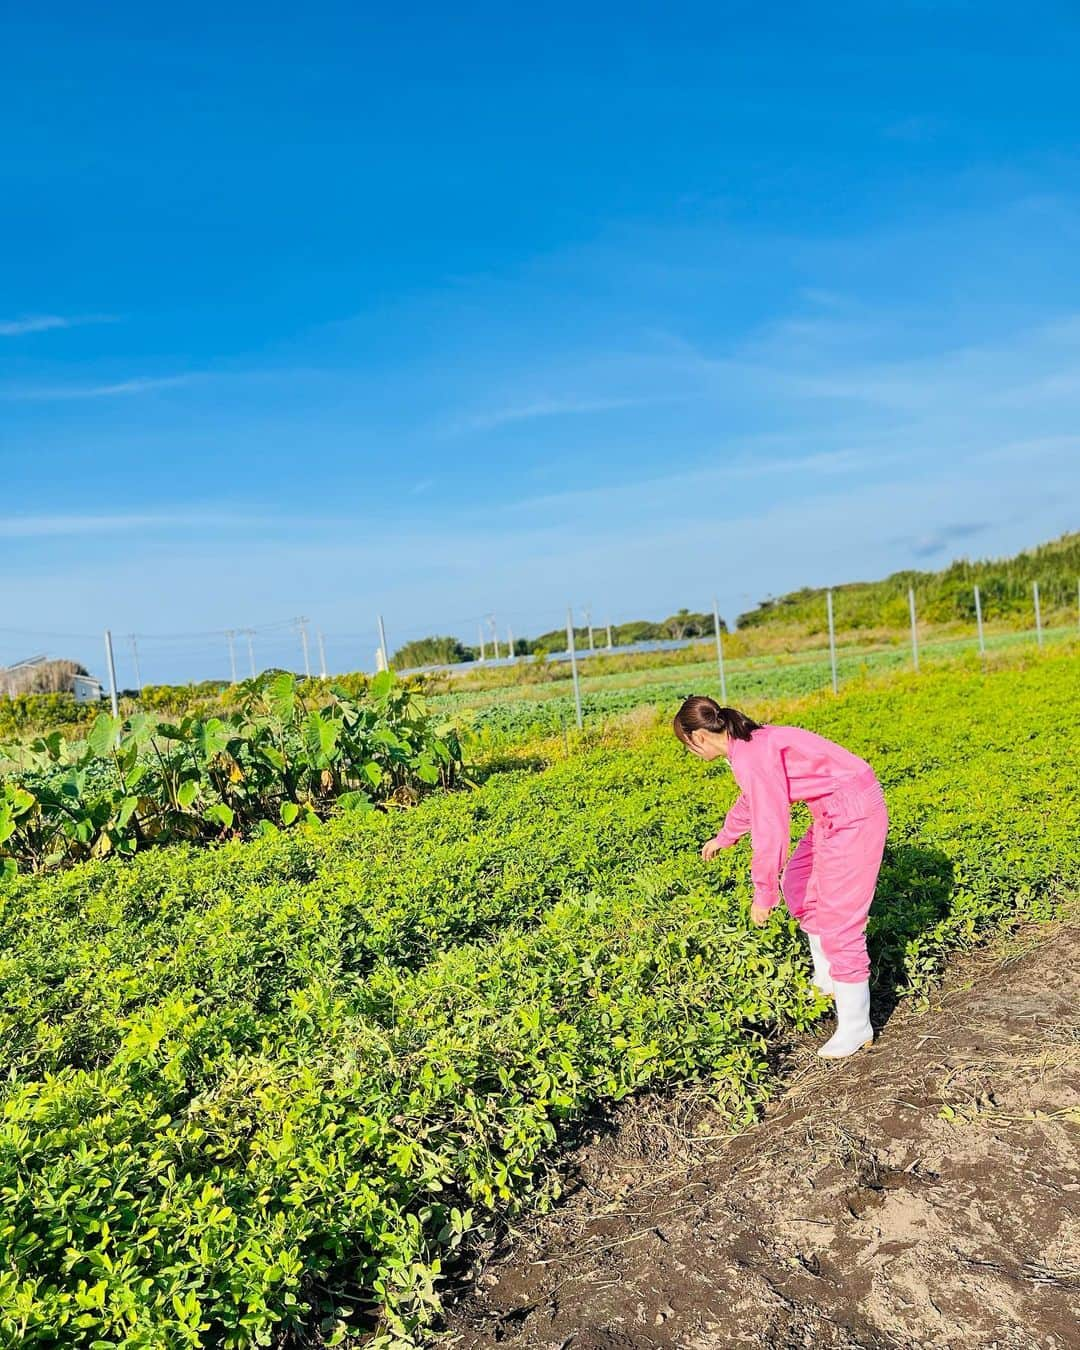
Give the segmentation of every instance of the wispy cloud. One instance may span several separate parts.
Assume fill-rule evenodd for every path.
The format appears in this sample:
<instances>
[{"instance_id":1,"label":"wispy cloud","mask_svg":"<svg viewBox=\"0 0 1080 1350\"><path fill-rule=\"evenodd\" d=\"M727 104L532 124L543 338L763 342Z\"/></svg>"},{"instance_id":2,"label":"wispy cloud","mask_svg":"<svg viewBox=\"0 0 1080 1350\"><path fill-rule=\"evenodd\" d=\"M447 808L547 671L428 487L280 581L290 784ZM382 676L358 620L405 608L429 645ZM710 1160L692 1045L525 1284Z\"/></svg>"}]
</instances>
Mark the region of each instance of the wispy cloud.
<instances>
[{"instance_id":1,"label":"wispy cloud","mask_svg":"<svg viewBox=\"0 0 1080 1350\"><path fill-rule=\"evenodd\" d=\"M183 385L191 382L195 377L191 375L137 378L106 384L86 385L30 386L0 389L0 398L10 401L60 401L130 396Z\"/></svg>"},{"instance_id":2,"label":"wispy cloud","mask_svg":"<svg viewBox=\"0 0 1080 1350\"><path fill-rule=\"evenodd\" d=\"M0 538L32 538L133 533L151 531L171 531L210 528L251 528L275 523L276 517L236 511L188 509L180 512L134 512L103 514L65 514L0 517Z\"/></svg>"},{"instance_id":3,"label":"wispy cloud","mask_svg":"<svg viewBox=\"0 0 1080 1350\"><path fill-rule=\"evenodd\" d=\"M541 398L530 402L503 407L489 412L476 415L459 425L457 429L487 430L513 423L545 418L593 414L643 405L656 400L636 397L605 397L587 398L563 397L559 398Z\"/></svg>"},{"instance_id":4,"label":"wispy cloud","mask_svg":"<svg viewBox=\"0 0 1080 1350\"><path fill-rule=\"evenodd\" d=\"M47 314L24 316L16 319L0 320L0 337L13 337L59 329L66 329L91 324L117 322L117 316L98 314L75 316L64 316Z\"/></svg>"}]
</instances>

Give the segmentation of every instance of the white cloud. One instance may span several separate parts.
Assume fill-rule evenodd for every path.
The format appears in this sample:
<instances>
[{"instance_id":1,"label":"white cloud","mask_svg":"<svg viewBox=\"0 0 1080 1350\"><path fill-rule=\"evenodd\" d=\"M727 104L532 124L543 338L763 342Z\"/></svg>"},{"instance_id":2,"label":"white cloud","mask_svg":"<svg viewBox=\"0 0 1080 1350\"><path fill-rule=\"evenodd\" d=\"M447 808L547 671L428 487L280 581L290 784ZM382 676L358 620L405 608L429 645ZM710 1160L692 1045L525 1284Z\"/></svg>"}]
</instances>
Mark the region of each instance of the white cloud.
<instances>
[{"instance_id":1,"label":"white cloud","mask_svg":"<svg viewBox=\"0 0 1080 1350\"><path fill-rule=\"evenodd\" d=\"M200 510L189 508L179 512L136 512L105 514L67 514L0 517L0 538L29 538L130 533L148 531L170 531L205 528L255 527L275 523L276 517L252 515L240 512L223 512L219 509Z\"/></svg>"},{"instance_id":2,"label":"white cloud","mask_svg":"<svg viewBox=\"0 0 1080 1350\"><path fill-rule=\"evenodd\" d=\"M87 385L32 386L0 389L0 398L11 401L63 401L135 395L188 384L194 377L189 375L137 378L107 384Z\"/></svg>"},{"instance_id":3,"label":"white cloud","mask_svg":"<svg viewBox=\"0 0 1080 1350\"><path fill-rule=\"evenodd\" d=\"M10 320L0 320L0 337L12 337L58 329L66 329L87 324L116 322L115 316L103 315L63 316L51 315L32 315Z\"/></svg>"},{"instance_id":4,"label":"white cloud","mask_svg":"<svg viewBox=\"0 0 1080 1350\"><path fill-rule=\"evenodd\" d=\"M632 397L608 397L590 398L558 397L554 398L540 398L523 404L507 406L471 417L464 425L473 430L488 430L512 423L543 418L592 414L638 406L655 401L651 399Z\"/></svg>"}]
</instances>

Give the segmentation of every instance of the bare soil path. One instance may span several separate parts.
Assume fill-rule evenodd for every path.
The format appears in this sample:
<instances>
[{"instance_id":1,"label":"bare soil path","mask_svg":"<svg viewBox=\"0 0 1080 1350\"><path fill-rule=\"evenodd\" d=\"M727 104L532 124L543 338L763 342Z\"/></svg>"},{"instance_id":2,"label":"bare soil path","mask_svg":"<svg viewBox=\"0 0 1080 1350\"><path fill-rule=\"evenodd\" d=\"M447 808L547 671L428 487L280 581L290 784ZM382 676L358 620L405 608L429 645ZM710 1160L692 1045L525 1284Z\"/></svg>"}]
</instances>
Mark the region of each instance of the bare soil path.
<instances>
[{"instance_id":1,"label":"bare soil path","mask_svg":"<svg viewBox=\"0 0 1080 1350\"><path fill-rule=\"evenodd\" d=\"M712 1136L707 1105L698 1097L632 1102L566 1162L566 1197L556 1211L486 1255L472 1292L453 1308L448 1324L461 1350L499 1347L592 1350L842 1347L891 1350L940 1346L958 1350L1069 1350L1080 1345L1080 926L1073 922L1032 930L999 949L957 962L924 1012L902 1007L889 1021L873 1050L832 1066L813 1056L814 1042L795 1047L785 1075L789 1086L754 1128L731 1140Z\"/></svg>"}]
</instances>

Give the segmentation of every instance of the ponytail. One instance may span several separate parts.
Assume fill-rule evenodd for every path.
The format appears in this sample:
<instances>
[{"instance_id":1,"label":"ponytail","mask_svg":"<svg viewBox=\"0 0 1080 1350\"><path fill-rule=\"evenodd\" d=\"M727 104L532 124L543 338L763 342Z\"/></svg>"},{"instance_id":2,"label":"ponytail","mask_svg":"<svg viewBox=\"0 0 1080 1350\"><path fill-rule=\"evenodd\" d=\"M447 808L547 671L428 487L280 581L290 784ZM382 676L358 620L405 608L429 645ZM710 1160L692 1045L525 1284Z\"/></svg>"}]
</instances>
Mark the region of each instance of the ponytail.
<instances>
[{"instance_id":1,"label":"ponytail","mask_svg":"<svg viewBox=\"0 0 1080 1350\"><path fill-rule=\"evenodd\" d=\"M721 706L714 700L706 696L691 695L685 699L673 720L673 728L676 736L686 744L692 731L704 730L719 734L726 734L733 739L747 741L760 725L738 710Z\"/></svg>"}]
</instances>

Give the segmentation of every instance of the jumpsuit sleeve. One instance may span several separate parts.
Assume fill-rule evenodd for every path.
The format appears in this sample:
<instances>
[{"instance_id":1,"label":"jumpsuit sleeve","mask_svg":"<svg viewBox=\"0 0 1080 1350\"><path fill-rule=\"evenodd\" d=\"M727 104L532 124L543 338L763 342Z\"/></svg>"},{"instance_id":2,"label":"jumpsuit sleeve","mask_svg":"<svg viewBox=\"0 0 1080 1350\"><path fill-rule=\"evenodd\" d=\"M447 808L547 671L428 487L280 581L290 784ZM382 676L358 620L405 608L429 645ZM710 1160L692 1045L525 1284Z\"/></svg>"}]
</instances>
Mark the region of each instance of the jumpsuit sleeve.
<instances>
[{"instance_id":1,"label":"jumpsuit sleeve","mask_svg":"<svg viewBox=\"0 0 1080 1350\"><path fill-rule=\"evenodd\" d=\"M746 796L741 793L728 812L721 830L716 837L721 848L731 847L751 829L750 811Z\"/></svg>"},{"instance_id":2,"label":"jumpsuit sleeve","mask_svg":"<svg viewBox=\"0 0 1080 1350\"><path fill-rule=\"evenodd\" d=\"M774 908L780 900L779 881L790 846L790 805L786 772L779 753L771 746L748 758L746 767L748 774L747 790L752 851L751 873L754 903L766 909Z\"/></svg>"}]
</instances>

